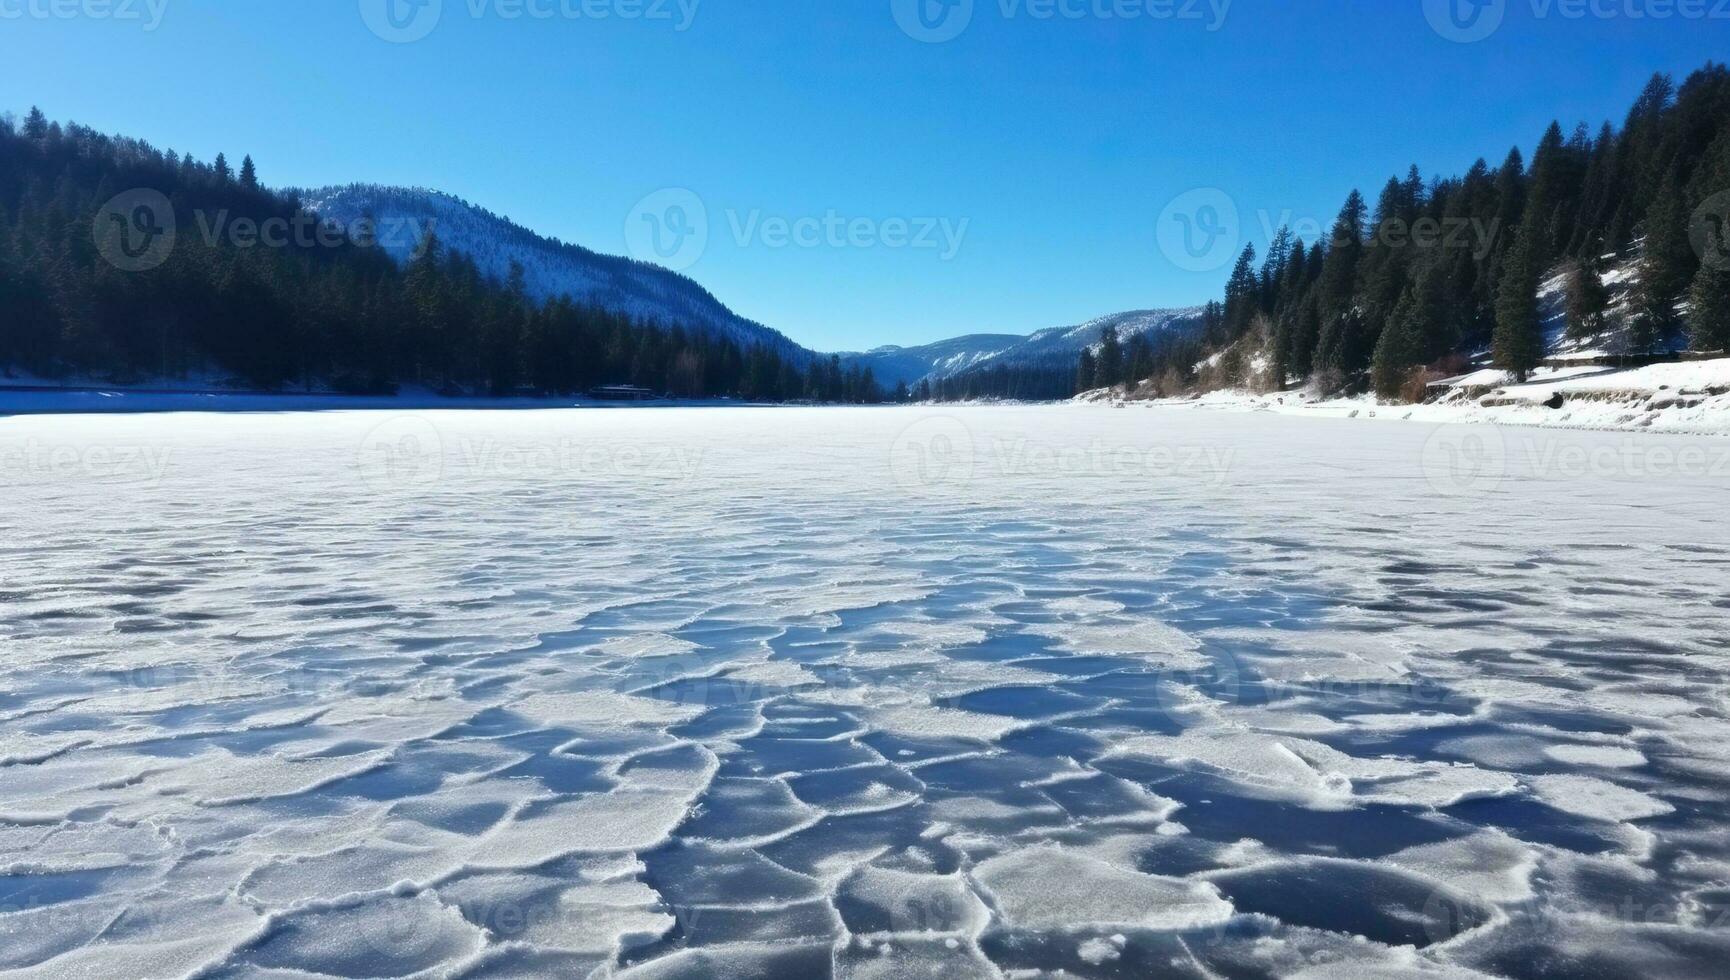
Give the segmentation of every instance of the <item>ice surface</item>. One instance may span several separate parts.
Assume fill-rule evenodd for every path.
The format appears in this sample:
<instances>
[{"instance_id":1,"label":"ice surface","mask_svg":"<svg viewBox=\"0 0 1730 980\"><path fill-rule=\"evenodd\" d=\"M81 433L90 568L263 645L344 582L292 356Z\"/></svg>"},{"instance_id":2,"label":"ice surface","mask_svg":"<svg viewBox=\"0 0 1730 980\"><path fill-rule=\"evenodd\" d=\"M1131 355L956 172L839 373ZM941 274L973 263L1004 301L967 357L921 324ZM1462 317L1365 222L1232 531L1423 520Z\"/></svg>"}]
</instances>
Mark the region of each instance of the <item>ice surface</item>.
<instances>
[{"instance_id":1,"label":"ice surface","mask_svg":"<svg viewBox=\"0 0 1730 980\"><path fill-rule=\"evenodd\" d=\"M1672 813L1674 806L1649 794L1590 776L1569 774L1535 776L1531 782L1539 799L1560 810L1589 818L1612 821L1629 821Z\"/></svg>"},{"instance_id":2,"label":"ice surface","mask_svg":"<svg viewBox=\"0 0 1730 980\"><path fill-rule=\"evenodd\" d=\"M994 858L980 865L974 872L1010 929L1063 930L1129 928L1182 931L1224 923L1233 913L1233 907L1210 884L1130 872L1091 858L1051 848L1033 848Z\"/></svg>"},{"instance_id":3,"label":"ice surface","mask_svg":"<svg viewBox=\"0 0 1730 980\"><path fill-rule=\"evenodd\" d=\"M1066 407L200 415L0 418L0 576L0 975L46 977L903 977L1516 976L1546 962L1559 974L1718 976L1727 951L1720 912L1730 905L1730 732L1725 443L1708 438L1485 427L1497 471L1458 482L1446 467L1458 431L1387 419ZM1031 461L1097 443L1132 467L1042 469ZM166 461L154 476L104 470L117 447ZM1229 464L1210 480L1162 464L1208 451ZM535 465L490 465L498 445L546 448Z\"/></svg>"}]
</instances>

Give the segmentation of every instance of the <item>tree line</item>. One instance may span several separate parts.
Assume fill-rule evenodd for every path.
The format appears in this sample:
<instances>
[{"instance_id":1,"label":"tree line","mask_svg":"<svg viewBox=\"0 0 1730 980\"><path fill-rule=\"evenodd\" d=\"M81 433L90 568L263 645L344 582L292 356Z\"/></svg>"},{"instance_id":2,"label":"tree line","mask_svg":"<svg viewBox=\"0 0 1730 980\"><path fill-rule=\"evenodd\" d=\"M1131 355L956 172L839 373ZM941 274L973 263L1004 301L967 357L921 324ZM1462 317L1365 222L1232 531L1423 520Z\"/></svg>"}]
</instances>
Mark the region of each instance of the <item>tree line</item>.
<instances>
[{"instance_id":1,"label":"tree line","mask_svg":"<svg viewBox=\"0 0 1730 980\"><path fill-rule=\"evenodd\" d=\"M454 395L574 395L602 385L627 384L688 398L731 397L764 401L875 402L885 397L867 368L843 369L838 359L742 346L695 325L646 321L564 296L538 302L527 296L520 267L501 279L483 274L471 258L426 235L410 261L400 265L366 237L323 224L319 236L292 236L272 244L198 233L215 222L300 226L320 220L305 210L295 193L266 188L250 156L235 169L223 154L207 164L136 139L104 135L82 125L51 122L34 108L23 121L0 117L0 375L20 371L48 379L94 379L117 384L198 377L263 390L322 390L383 395L412 384ZM131 272L103 253L100 221L107 203L136 188L164 194L173 214L153 217L179 230L161 263Z\"/></svg>"},{"instance_id":2,"label":"tree line","mask_svg":"<svg viewBox=\"0 0 1730 980\"><path fill-rule=\"evenodd\" d=\"M1221 300L1208 305L1196 346L1179 341L1127 358L1113 336L1080 356L1076 389L1154 380L1171 389L1195 384L1204 372L1219 386L1260 382L1276 389L1309 382L1325 393L1369 389L1386 398L1420 398L1425 379L1464 368L1475 352L1488 351L1495 365L1523 380L1542 363L1548 341L1540 290L1547 276L1560 275L1566 336L1630 355L1649 355L1683 344L1703 352L1730 351L1730 244L1724 222L1730 214L1730 69L1711 63L1677 87L1669 75L1654 75L1619 128L1606 122L1595 133L1582 123L1569 133L1556 121L1542 134L1530 164L1516 147L1495 167L1479 158L1463 176L1425 179L1416 166L1384 184L1373 207L1357 189L1349 194L1324 240L1308 242L1281 228L1262 257L1251 243L1238 255ZM1632 268L1631 285L1619 297L1603 278L1612 262Z\"/></svg>"}]
</instances>

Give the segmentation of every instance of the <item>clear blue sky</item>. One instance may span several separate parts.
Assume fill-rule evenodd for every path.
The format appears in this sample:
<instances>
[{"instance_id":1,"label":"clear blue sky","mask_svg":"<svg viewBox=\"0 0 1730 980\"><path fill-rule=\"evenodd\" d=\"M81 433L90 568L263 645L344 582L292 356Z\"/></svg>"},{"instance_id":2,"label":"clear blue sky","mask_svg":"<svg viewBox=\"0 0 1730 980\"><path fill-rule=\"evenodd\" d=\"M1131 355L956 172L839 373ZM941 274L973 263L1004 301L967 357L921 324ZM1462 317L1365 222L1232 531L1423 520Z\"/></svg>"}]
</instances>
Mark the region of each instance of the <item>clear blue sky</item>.
<instances>
[{"instance_id":1,"label":"clear blue sky","mask_svg":"<svg viewBox=\"0 0 1730 980\"><path fill-rule=\"evenodd\" d=\"M1682 74L1725 52L1730 21L1562 17L1557 0L1506 0L1505 22L1484 40L1456 44L1431 28L1423 0L1232 1L1220 23L1207 0L1195 2L1198 19L1156 19L1163 0L1063 0L1082 17L1033 17L1038 0L976 0L966 29L949 42L923 43L898 27L893 0L701 0L685 31L676 0L667 0L668 19L622 17L663 0L526 0L553 18L503 16L525 0L445 0L435 28L421 41L388 44L367 27L362 0L103 0L137 9L143 21L36 15L55 0L0 0L0 108L18 112L36 102L48 113L201 156L253 154L268 184L309 186L354 181L433 186L487 206L541 232L612 253L627 251L626 221L644 196L669 187L695 190L710 218L709 246L687 271L737 310L822 350L913 343L974 331L1025 332L1125 309L1197 303L1218 295L1227 270L1184 271L1161 254L1154 225L1170 200L1192 188L1219 187L1239 206L1249 238L1261 240L1261 212L1327 222L1354 185L1371 195L1395 171L1460 172L1481 154L1497 161L1513 143L1529 149L1550 119L1618 122L1652 70ZM958 251L849 244L777 247L762 226L739 241L754 212L761 218L866 219L864 242L895 231L888 218L967 222ZM146 30L149 4L166 4L156 30ZM1648 0L1599 0L1619 12ZM609 10L606 20L564 14Z\"/></svg>"}]
</instances>

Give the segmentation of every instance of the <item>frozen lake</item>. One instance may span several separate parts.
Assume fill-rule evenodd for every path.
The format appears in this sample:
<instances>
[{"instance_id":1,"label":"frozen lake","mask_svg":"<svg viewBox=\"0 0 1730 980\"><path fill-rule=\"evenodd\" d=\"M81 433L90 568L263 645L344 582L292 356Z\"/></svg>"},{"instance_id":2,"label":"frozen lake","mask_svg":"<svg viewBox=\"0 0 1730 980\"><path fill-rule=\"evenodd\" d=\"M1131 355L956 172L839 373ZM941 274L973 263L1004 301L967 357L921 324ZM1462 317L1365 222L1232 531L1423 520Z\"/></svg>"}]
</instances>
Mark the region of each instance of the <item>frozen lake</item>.
<instances>
[{"instance_id":1,"label":"frozen lake","mask_svg":"<svg viewBox=\"0 0 1730 980\"><path fill-rule=\"evenodd\" d=\"M970 977L1722 976L1730 946L1730 440L1165 410L1033 407L204 415L0 419L0 977Z\"/></svg>"}]
</instances>

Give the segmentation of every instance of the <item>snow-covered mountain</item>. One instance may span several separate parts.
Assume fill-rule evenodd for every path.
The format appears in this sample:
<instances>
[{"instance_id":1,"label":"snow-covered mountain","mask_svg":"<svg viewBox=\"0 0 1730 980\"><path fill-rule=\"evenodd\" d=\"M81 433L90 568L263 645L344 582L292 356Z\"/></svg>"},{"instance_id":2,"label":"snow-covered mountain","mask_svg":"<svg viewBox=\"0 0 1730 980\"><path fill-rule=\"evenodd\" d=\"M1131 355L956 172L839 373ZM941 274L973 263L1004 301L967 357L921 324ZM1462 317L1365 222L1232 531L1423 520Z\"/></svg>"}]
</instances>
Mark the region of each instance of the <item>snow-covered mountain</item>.
<instances>
[{"instance_id":1,"label":"snow-covered mountain","mask_svg":"<svg viewBox=\"0 0 1730 980\"><path fill-rule=\"evenodd\" d=\"M993 366L998 363L1019 363L1078 358L1084 348L1099 348L1104 330L1108 327L1116 327L1120 339L1125 343L1137 336L1150 336L1158 333L1192 329L1200 325L1204 307L1130 311L1100 317L1076 326L1056 327L1036 332L1018 345L980 363Z\"/></svg>"},{"instance_id":2,"label":"snow-covered mountain","mask_svg":"<svg viewBox=\"0 0 1730 980\"><path fill-rule=\"evenodd\" d=\"M1136 336L1192 329L1200 325L1203 307L1132 311L1105 316L1078 325L1049 328L1027 336L995 334L968 335L917 347L886 347L863 353L842 355L845 361L871 367L877 380L890 387L901 380L911 385L928 378L934 380L1001 365L1016 366L1066 364L1076 361L1084 348L1098 348L1105 328L1115 326L1124 343Z\"/></svg>"},{"instance_id":3,"label":"snow-covered mountain","mask_svg":"<svg viewBox=\"0 0 1730 980\"><path fill-rule=\"evenodd\" d=\"M537 234L501 216L448 194L426 189L357 184L297 192L306 208L345 226L366 217L375 223L379 245L400 262L410 257L418 246L421 232L430 227L444 246L470 255L485 273L504 279L513 260L523 265L528 293L541 300L569 294L573 299L644 319L708 329L744 347L766 346L802 360L811 354L779 332L737 315L696 282L671 270L625 257L607 255Z\"/></svg>"},{"instance_id":4,"label":"snow-covered mountain","mask_svg":"<svg viewBox=\"0 0 1730 980\"><path fill-rule=\"evenodd\" d=\"M840 355L846 363L869 367L879 382L892 388L898 381L913 385L922 379L946 377L960 372L1026 341L1028 337L1008 334L974 334L912 347L886 346L862 353L845 353Z\"/></svg>"},{"instance_id":5,"label":"snow-covered mountain","mask_svg":"<svg viewBox=\"0 0 1730 980\"><path fill-rule=\"evenodd\" d=\"M542 300L561 295L644 319L704 328L745 347L763 345L800 360L814 355L779 332L736 314L695 281L664 268L625 257L608 255L541 235L455 196L429 189L355 184L296 192L306 208L346 227L366 217L374 222L379 245L401 263L414 255L424 231L432 229L443 246L470 255L485 273L504 279L512 261L522 264L529 295ZM1115 325L1126 343L1133 336L1194 326L1202 315L1199 308L1135 311L1103 317L1079 325L1050 328L1030 335L974 334L914 347L889 347L841 355L845 362L869 367L884 386L949 377L987 366L1071 362L1084 347L1098 346L1103 328Z\"/></svg>"}]
</instances>

